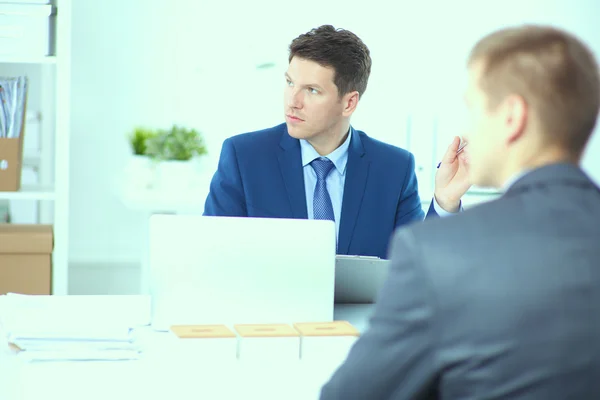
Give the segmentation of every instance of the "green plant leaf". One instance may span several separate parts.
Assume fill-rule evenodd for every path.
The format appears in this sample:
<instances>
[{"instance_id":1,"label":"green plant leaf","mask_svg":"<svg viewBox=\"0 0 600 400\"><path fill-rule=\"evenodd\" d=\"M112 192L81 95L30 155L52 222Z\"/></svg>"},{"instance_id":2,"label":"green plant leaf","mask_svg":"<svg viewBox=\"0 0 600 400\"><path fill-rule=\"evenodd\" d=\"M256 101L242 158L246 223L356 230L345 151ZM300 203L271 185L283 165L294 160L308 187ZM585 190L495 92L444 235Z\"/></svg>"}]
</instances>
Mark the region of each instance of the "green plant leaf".
<instances>
[{"instance_id":1,"label":"green plant leaf","mask_svg":"<svg viewBox=\"0 0 600 400\"><path fill-rule=\"evenodd\" d=\"M149 140L157 136L157 132L141 127L137 127L129 135L129 140L133 154L138 155L147 155L147 144Z\"/></svg>"},{"instance_id":2,"label":"green plant leaf","mask_svg":"<svg viewBox=\"0 0 600 400\"><path fill-rule=\"evenodd\" d=\"M196 156L201 156L208 153L202 137L201 133L194 129L188 129L174 125L168 130L160 131L155 137L151 138L147 141L147 153L153 158L159 160L175 160L186 161L191 159Z\"/></svg>"}]
</instances>

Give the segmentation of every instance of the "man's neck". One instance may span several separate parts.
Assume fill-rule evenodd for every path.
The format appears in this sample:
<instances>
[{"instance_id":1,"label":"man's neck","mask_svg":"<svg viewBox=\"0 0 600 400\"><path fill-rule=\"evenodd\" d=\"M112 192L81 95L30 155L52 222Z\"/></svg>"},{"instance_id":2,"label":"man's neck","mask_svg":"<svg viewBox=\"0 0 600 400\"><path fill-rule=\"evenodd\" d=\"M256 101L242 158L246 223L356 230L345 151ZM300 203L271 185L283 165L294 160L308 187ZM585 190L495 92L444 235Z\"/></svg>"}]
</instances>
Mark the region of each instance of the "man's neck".
<instances>
[{"instance_id":1,"label":"man's neck","mask_svg":"<svg viewBox=\"0 0 600 400\"><path fill-rule=\"evenodd\" d=\"M578 164L580 160L579 157L576 157L561 149L552 148L545 151L541 151L537 154L528 158L523 161L510 163L505 169L499 187L504 187L516 177L526 172L549 165L563 163Z\"/></svg>"},{"instance_id":2,"label":"man's neck","mask_svg":"<svg viewBox=\"0 0 600 400\"><path fill-rule=\"evenodd\" d=\"M319 155L325 156L331 153L343 144L349 132L350 124L346 123L341 127L337 127L329 133L323 134L318 137L313 139L307 140Z\"/></svg>"}]
</instances>

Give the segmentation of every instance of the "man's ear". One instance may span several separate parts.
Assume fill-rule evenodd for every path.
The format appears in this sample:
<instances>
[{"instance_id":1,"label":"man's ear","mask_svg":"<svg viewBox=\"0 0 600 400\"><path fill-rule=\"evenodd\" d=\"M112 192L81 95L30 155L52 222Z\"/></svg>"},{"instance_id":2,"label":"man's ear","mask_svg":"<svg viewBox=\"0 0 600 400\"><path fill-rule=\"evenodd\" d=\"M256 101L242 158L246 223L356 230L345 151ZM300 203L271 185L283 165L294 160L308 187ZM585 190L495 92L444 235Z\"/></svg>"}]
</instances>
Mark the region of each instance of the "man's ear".
<instances>
[{"instance_id":1,"label":"man's ear","mask_svg":"<svg viewBox=\"0 0 600 400\"><path fill-rule=\"evenodd\" d=\"M528 114L528 105L523 97L518 95L511 95L506 98L502 107L502 115L503 121L508 131L508 135L506 139L508 143L512 143L521 137L525 130L527 124Z\"/></svg>"},{"instance_id":2,"label":"man's ear","mask_svg":"<svg viewBox=\"0 0 600 400\"><path fill-rule=\"evenodd\" d=\"M350 92L343 96L342 101L343 106L344 104L343 116L347 117L351 116L354 111L355 111L359 101L360 96L357 90L352 92Z\"/></svg>"}]
</instances>

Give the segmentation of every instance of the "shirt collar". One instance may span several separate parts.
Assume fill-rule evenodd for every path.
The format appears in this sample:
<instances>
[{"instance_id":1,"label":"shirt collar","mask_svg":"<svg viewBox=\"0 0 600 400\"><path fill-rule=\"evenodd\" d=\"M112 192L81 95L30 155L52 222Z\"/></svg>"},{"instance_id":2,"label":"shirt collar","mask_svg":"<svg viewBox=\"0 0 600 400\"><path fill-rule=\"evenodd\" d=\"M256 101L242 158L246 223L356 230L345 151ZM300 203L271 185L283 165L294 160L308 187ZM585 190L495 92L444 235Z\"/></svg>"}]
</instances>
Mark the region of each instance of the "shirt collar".
<instances>
[{"instance_id":1,"label":"shirt collar","mask_svg":"<svg viewBox=\"0 0 600 400\"><path fill-rule=\"evenodd\" d=\"M336 149L325 157L332 161L336 169L341 175L345 175L348 156L348 151L353 129L350 127L348 135L344 142ZM303 167L307 166L314 160L322 157L318 153L308 141L304 139L300 139L302 162Z\"/></svg>"}]
</instances>

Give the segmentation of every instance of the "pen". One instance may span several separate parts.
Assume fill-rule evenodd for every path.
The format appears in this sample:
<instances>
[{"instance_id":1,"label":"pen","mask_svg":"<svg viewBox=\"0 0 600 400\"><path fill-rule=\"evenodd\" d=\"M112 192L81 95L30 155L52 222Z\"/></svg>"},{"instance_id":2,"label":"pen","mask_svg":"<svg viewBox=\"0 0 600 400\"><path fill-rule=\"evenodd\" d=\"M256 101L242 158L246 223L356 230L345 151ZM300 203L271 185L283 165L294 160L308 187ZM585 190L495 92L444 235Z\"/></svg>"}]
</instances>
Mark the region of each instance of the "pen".
<instances>
[{"instance_id":1,"label":"pen","mask_svg":"<svg viewBox=\"0 0 600 400\"><path fill-rule=\"evenodd\" d=\"M467 145L468 143L466 143L466 142L462 144L459 148L456 153L457 155L460 154ZM441 164L441 162L439 162L437 166L438 170L440 168Z\"/></svg>"}]
</instances>

